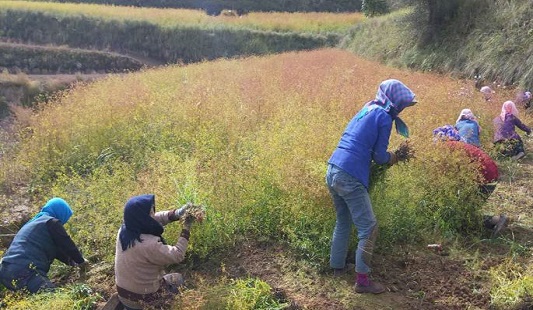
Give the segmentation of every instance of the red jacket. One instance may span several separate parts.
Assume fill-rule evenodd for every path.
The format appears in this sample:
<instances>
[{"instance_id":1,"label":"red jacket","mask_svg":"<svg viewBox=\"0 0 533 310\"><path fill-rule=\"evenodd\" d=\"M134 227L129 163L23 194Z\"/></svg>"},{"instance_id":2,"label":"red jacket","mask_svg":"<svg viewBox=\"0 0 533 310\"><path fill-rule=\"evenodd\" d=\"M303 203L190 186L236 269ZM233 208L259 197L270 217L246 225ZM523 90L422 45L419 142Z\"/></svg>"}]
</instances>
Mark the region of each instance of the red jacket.
<instances>
[{"instance_id":1,"label":"red jacket","mask_svg":"<svg viewBox=\"0 0 533 310\"><path fill-rule=\"evenodd\" d=\"M466 143L458 141L447 141L446 143L450 146L455 149L459 148L463 149L472 161L478 161L481 166L481 173L484 180L483 184L487 184L498 180L499 176L498 168L495 162L489 155L479 148L473 145Z\"/></svg>"}]
</instances>

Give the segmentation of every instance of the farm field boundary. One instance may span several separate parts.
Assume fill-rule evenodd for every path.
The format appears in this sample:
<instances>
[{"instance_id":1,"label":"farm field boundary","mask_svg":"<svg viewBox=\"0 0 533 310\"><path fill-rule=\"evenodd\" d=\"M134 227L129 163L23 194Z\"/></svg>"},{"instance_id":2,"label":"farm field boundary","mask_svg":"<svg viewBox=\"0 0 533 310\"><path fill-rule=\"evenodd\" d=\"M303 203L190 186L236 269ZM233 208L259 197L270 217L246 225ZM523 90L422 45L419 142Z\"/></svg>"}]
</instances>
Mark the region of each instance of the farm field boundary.
<instances>
[{"instance_id":1,"label":"farm field boundary","mask_svg":"<svg viewBox=\"0 0 533 310\"><path fill-rule=\"evenodd\" d=\"M222 24L202 24L171 22L167 24L141 19L122 19L98 17L80 12L74 13L69 11L61 12L51 9L69 7L65 4L35 3L21 4L15 1L0 2L0 36L31 44L65 46L77 48L113 51L119 53L134 53L167 63L188 63L227 57L268 54L294 50L307 50L336 45L340 38L338 34L318 34L287 31L282 32L251 29L241 26Z\"/></svg>"}]
</instances>

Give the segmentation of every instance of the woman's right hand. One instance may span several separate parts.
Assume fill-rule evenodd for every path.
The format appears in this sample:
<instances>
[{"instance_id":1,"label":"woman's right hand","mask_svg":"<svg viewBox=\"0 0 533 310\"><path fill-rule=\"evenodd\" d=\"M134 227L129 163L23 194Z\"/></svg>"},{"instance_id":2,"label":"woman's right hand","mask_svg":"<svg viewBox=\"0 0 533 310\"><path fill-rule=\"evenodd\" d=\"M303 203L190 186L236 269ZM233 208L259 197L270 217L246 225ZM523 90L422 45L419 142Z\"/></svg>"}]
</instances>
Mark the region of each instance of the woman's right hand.
<instances>
[{"instance_id":1,"label":"woman's right hand","mask_svg":"<svg viewBox=\"0 0 533 310\"><path fill-rule=\"evenodd\" d=\"M188 214L184 221L183 228L189 231L191 230L192 224L193 223L195 219L194 216Z\"/></svg>"}]
</instances>

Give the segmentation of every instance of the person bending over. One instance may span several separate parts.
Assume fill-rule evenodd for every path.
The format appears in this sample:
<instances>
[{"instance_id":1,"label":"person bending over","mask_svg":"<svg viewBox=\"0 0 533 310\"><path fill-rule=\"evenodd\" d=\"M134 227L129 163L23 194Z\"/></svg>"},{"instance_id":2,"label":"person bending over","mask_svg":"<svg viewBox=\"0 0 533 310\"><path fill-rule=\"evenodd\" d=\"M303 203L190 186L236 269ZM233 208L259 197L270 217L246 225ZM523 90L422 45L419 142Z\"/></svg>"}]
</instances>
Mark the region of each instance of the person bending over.
<instances>
[{"instance_id":1,"label":"person bending over","mask_svg":"<svg viewBox=\"0 0 533 310\"><path fill-rule=\"evenodd\" d=\"M374 243L377 237L377 221L374 214L368 191L371 165L373 160L376 164L394 164L399 160L407 159L397 156L398 152L387 152L393 121L398 132L407 138L409 133L406 125L398 116L404 109L416 103L415 94L399 80L390 79L382 82L379 86L375 99L365 104L363 108L356 114L348 124L337 146L329 160L326 175L326 182L336 210L336 222L332 239L330 258L330 265L334 270L334 274L342 271L345 267L352 222L356 226L359 240L356 252L355 267L357 275L355 287L355 292L380 294L386 290L385 286L379 283L371 281L368 276L371 270L370 263L373 252Z\"/></svg>"},{"instance_id":2,"label":"person bending over","mask_svg":"<svg viewBox=\"0 0 533 310\"><path fill-rule=\"evenodd\" d=\"M503 103L500 115L493 119L494 129L494 137L493 141L501 155L510 157L513 159L517 160L525 156L525 151L523 142L519 134L516 132L515 127L517 127L529 135L531 134L531 128L522 123L518 117L518 111L515 105L512 101L507 101Z\"/></svg>"},{"instance_id":3,"label":"person bending over","mask_svg":"<svg viewBox=\"0 0 533 310\"><path fill-rule=\"evenodd\" d=\"M56 197L48 201L37 215L30 220L18 231L8 249L4 254L0 266L0 281L6 288L15 291L24 289L34 294L40 290L52 290L56 287L47 276L53 261L57 259L68 265L85 268L89 265L63 226L69 220L73 213L72 209L65 200Z\"/></svg>"}]
</instances>

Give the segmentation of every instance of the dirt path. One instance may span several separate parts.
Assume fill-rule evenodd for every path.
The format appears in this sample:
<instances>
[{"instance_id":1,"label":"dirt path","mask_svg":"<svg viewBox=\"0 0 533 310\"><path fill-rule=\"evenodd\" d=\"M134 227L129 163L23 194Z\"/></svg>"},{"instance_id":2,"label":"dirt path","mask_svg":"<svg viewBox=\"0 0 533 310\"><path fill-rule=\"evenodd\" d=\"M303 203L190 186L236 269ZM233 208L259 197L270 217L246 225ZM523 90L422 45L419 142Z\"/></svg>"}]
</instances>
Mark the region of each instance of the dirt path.
<instances>
[{"instance_id":1,"label":"dirt path","mask_svg":"<svg viewBox=\"0 0 533 310\"><path fill-rule=\"evenodd\" d=\"M320 273L302 263L297 263L281 246L270 246L244 245L237 250L238 256L229 258L223 262L225 269L225 276L232 278L244 278L249 277L258 278L268 283L278 295L291 302L291 309L332 309L336 310L347 309L465 309L469 307L473 309L487 309L491 300L488 290L481 281L475 281L476 275L467 268L463 260L438 255L429 251L403 250L403 255L398 255L400 252L383 256L376 255L375 266L375 277L387 285L389 291L380 295L361 295L353 292L354 272L339 278L334 277L329 273ZM212 272L218 268L204 266L188 275L189 279L221 277L224 273L220 270L216 276Z\"/></svg>"},{"instance_id":2,"label":"dirt path","mask_svg":"<svg viewBox=\"0 0 533 310\"><path fill-rule=\"evenodd\" d=\"M281 246L277 245L246 244L241 246L234 252L238 255L224 259L221 263L224 267L224 271L218 266L202 266L197 270L190 273L187 277L192 281L198 279L227 277L232 278L258 278L268 283L273 289L275 296L282 300L290 303L290 309L306 309L329 310L354 309L415 309L417 302L401 294L391 292L378 296L353 294L353 274L347 274L342 277L336 278L329 274L324 274L316 271L316 269L294 259L289 252Z\"/></svg>"}]
</instances>

